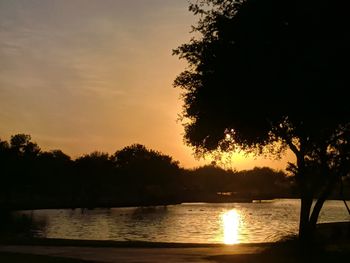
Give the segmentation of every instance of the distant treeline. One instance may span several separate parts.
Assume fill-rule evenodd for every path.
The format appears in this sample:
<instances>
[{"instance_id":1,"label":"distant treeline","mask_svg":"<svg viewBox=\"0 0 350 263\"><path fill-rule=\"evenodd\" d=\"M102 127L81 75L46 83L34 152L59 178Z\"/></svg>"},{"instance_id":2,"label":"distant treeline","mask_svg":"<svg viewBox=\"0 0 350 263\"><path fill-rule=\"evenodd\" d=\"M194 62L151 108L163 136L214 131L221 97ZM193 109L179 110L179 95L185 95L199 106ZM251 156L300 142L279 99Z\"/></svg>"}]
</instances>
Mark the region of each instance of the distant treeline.
<instances>
[{"instance_id":1,"label":"distant treeline","mask_svg":"<svg viewBox=\"0 0 350 263\"><path fill-rule=\"evenodd\" d=\"M185 202L215 202L248 201L255 199L264 199L282 197L294 197L296 192L293 178L287 176L283 171L276 171L269 168L256 168L246 171L238 171L226 170L214 165L206 166L194 169L183 169L173 158L139 144L129 146L117 151L112 155L101 152L95 152L84 155L74 160L60 150L42 151L38 145L31 141L30 135L18 134L11 137L9 142L0 140L0 162L1 168L0 181L0 207L11 209L40 208L87 207L139 206L148 205L171 204Z\"/></svg>"}]
</instances>

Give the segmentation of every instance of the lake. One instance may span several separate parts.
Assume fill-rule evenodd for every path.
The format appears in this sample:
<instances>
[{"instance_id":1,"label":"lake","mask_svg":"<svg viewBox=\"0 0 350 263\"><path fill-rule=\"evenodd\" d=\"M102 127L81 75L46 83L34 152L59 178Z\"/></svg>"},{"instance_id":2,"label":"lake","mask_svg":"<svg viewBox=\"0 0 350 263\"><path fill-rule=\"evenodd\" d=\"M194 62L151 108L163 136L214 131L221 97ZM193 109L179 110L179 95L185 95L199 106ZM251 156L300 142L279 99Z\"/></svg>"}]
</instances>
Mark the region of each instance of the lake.
<instances>
[{"instance_id":1,"label":"lake","mask_svg":"<svg viewBox=\"0 0 350 263\"><path fill-rule=\"evenodd\" d=\"M84 210L78 209L73 210L65 209L22 211L15 212L16 217L27 217L36 226L31 229L33 236L53 238L105 240L128 241L133 240L159 242L202 243L223 243L228 244L266 242L276 241L288 235L296 234L298 227L300 201L292 199L279 199L252 203L187 203L178 205L138 208L119 208ZM349 216L342 201L327 201L320 215L319 222L328 222L349 221Z\"/></svg>"}]
</instances>

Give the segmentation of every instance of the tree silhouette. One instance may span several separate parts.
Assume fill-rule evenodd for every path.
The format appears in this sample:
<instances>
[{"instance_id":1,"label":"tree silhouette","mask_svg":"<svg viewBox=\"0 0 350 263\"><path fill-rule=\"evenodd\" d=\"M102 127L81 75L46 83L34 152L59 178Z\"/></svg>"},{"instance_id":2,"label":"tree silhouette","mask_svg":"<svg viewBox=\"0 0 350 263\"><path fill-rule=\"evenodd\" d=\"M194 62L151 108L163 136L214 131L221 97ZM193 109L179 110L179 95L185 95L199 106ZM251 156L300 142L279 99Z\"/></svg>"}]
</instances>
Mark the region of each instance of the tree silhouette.
<instances>
[{"instance_id":1,"label":"tree silhouette","mask_svg":"<svg viewBox=\"0 0 350 263\"><path fill-rule=\"evenodd\" d=\"M134 191L140 201L151 202L162 202L166 203L176 191L177 187L177 182L176 177L179 173L179 169L178 162L173 160L172 157L153 150L147 149L144 145L138 144L134 144L124 148L121 150L117 151L113 157L115 164L124 182L126 182L130 187L129 191Z\"/></svg>"},{"instance_id":2,"label":"tree silhouette","mask_svg":"<svg viewBox=\"0 0 350 263\"><path fill-rule=\"evenodd\" d=\"M73 162L69 156L64 153L60 150L53 150L41 152L38 156L36 161L37 165L35 175L32 175L32 183L37 192L46 197L46 200L50 199L51 200L56 201L64 199L68 202L74 199L76 189L74 184L76 176L74 176L73 171Z\"/></svg>"},{"instance_id":3,"label":"tree silhouette","mask_svg":"<svg viewBox=\"0 0 350 263\"><path fill-rule=\"evenodd\" d=\"M12 136L9 142L0 140L0 164L1 168L0 179L0 208L9 209L39 208L76 207L93 208L99 206L104 207L134 205L148 205L173 203L178 183L175 177L179 174L178 162L174 161L171 157L137 144L124 148L112 156L106 153L96 151L79 157L74 160L60 150L41 151L39 146L31 141L31 135L17 134Z\"/></svg>"},{"instance_id":4,"label":"tree silhouette","mask_svg":"<svg viewBox=\"0 0 350 263\"><path fill-rule=\"evenodd\" d=\"M31 137L30 135L22 134L17 134L13 136L11 136L10 145L11 149L14 151L19 155L26 157L33 157L39 154L41 150L39 146L35 143L31 142Z\"/></svg>"},{"instance_id":5,"label":"tree silhouette","mask_svg":"<svg viewBox=\"0 0 350 263\"><path fill-rule=\"evenodd\" d=\"M13 194L21 195L22 194L29 189L37 163L37 157L41 151L39 146L35 143L31 141L30 135L22 134L12 135L9 143L5 141L0 141L0 162L2 171L1 176L1 191L3 206L8 206L13 200Z\"/></svg>"},{"instance_id":6,"label":"tree silhouette","mask_svg":"<svg viewBox=\"0 0 350 263\"><path fill-rule=\"evenodd\" d=\"M12 160L10 152L10 147L8 142L6 141L2 141L0 138L0 165L1 169L0 184L0 211L5 205L5 204L9 202L10 196L10 190L12 186L12 177L10 173L11 162Z\"/></svg>"},{"instance_id":7,"label":"tree silhouette","mask_svg":"<svg viewBox=\"0 0 350 263\"><path fill-rule=\"evenodd\" d=\"M157 151L152 150L148 149L143 145L139 144L135 144L126 147L121 150L116 152L113 158L117 167L121 169L126 169L132 173L136 176L141 176L144 182L149 182L154 183L163 182L167 180L167 176L176 175L178 170L178 162L173 160L172 157L163 154Z\"/></svg>"},{"instance_id":8,"label":"tree silhouette","mask_svg":"<svg viewBox=\"0 0 350 263\"><path fill-rule=\"evenodd\" d=\"M80 202L83 202L84 205L90 207L95 207L101 197L104 193L103 188L104 185L108 184L108 180L113 171L113 164L108 153L105 153L96 151L89 154L84 155L76 159L74 164L76 169L76 173L73 182L75 186L75 191L78 192L78 197Z\"/></svg>"},{"instance_id":9,"label":"tree silhouette","mask_svg":"<svg viewBox=\"0 0 350 263\"><path fill-rule=\"evenodd\" d=\"M324 201L341 177L349 173L350 109L346 92L349 86L348 69L350 37L348 33L349 19L344 1L312 0L300 3L292 0L248 0L244 1L224 0L200 0L190 4L190 11L200 16L198 23L193 29L197 37L174 50L174 54L188 61L189 67L176 78L174 85L182 88L184 104L182 115L185 120L185 142L193 147L199 155L214 151L226 151L241 149L261 153L263 148L275 144L273 148L269 148L272 153L278 153L288 147L295 155L297 161L288 168L295 173L301 193L301 209L299 235L302 239L308 239L311 235ZM319 197L315 208L311 212L312 201L314 197Z\"/></svg>"}]
</instances>

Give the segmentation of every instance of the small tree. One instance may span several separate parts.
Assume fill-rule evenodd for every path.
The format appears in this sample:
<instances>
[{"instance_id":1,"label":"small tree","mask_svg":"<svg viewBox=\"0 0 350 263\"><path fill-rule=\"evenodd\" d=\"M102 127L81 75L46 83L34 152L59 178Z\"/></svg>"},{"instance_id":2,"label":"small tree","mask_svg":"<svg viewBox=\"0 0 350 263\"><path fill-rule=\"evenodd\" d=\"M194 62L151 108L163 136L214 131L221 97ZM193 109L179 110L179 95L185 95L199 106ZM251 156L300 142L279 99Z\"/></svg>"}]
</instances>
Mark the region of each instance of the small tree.
<instances>
[{"instance_id":1,"label":"small tree","mask_svg":"<svg viewBox=\"0 0 350 263\"><path fill-rule=\"evenodd\" d=\"M31 142L31 137L30 135L22 134L18 134L11 136L10 143L11 150L15 152L18 156L33 158L37 156L40 152L41 150L39 146L35 143Z\"/></svg>"},{"instance_id":2,"label":"small tree","mask_svg":"<svg viewBox=\"0 0 350 263\"><path fill-rule=\"evenodd\" d=\"M348 33L350 22L343 1L319 0L304 1L300 3L292 0L248 0L244 1L226 0L198 0L190 5L190 11L200 16L198 24L192 28L197 37L175 49L174 54L188 61L189 67L176 78L174 85L183 89L184 105L182 115L184 119L185 135L185 142L193 147L199 155L217 151L229 151L238 149L260 153L270 145L270 152L276 154L288 148L296 155L296 163L290 165L289 170L294 172L300 188L301 206L299 236L307 240L311 235L324 201L341 177L349 173L350 109L346 92L349 86L348 69L350 39ZM312 199L318 197L315 208L311 211Z\"/></svg>"}]
</instances>

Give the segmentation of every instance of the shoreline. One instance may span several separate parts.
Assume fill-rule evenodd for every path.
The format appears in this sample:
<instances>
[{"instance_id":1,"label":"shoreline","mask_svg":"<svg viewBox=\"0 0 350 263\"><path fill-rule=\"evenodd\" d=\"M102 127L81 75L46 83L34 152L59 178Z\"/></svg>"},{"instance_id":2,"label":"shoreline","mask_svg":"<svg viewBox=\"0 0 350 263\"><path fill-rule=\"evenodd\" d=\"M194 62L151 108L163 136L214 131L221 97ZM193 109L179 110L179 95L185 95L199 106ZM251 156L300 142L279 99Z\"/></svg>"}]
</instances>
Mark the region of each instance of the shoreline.
<instances>
[{"instance_id":1,"label":"shoreline","mask_svg":"<svg viewBox=\"0 0 350 263\"><path fill-rule=\"evenodd\" d=\"M47 238L2 238L0 241L0 246L9 245L32 246L53 246L62 247L66 246L85 247L99 247L122 248L207 248L230 247L234 246L257 247L267 247L279 242L246 243L231 244L217 243L190 243L168 242L139 241L136 240L130 241L97 240L73 239Z\"/></svg>"},{"instance_id":2,"label":"shoreline","mask_svg":"<svg viewBox=\"0 0 350 263\"><path fill-rule=\"evenodd\" d=\"M314 244L307 247L301 246L297 239L288 239L276 242L258 243L245 243L229 245L224 244L202 243L178 243L156 242L132 241L115 241L93 240L37 238L19 239L0 239L0 258L8 256L13 257L25 258L29 255L35 255L39 257L43 257L44 262L52 262L44 260L55 260L59 257L62 263L71 262L72 258L78 262L104 262L115 263L119 262L130 263L136 262L141 263L157 263L166 262L171 263L188 262L207 263L211 262L222 263L238 263L245 262L249 263L258 262L262 263L293 262L334 262L335 257L341 258L350 256L350 222L340 222L336 223L330 223L318 224L319 236ZM344 235L339 235L339 231L343 231ZM334 240L334 234L338 236ZM23 260L13 262L25 262ZM331 234L335 227L335 232Z\"/></svg>"},{"instance_id":3,"label":"shoreline","mask_svg":"<svg viewBox=\"0 0 350 263\"><path fill-rule=\"evenodd\" d=\"M225 258L234 256L242 258L252 255L256 257L260 257L260 253L264 251L267 247L239 245L226 246L188 247L160 247L152 245L154 247L103 247L81 246L55 246L33 245L0 245L0 253L11 253L15 255L39 255L53 258L57 257L61 258L81 260L91 262L104 262L115 263L119 262L130 263L161 263L165 262L169 263L190 262L204 263L215 262L222 262L221 257Z\"/></svg>"},{"instance_id":4,"label":"shoreline","mask_svg":"<svg viewBox=\"0 0 350 263\"><path fill-rule=\"evenodd\" d=\"M116 243L112 246L92 246L92 244L85 244L78 246L70 245L64 242L60 245L56 244L8 245L0 245L0 258L9 258L6 262L28 262L27 257L34 257L34 261L29 262L38 262L35 257L42 260L41 262L62 262L62 263L75 262L136 263L161 263L165 262L170 263L190 262L195 263L251 263L255 262L264 263L287 263L308 262L329 263L334 262L334 258L349 258L350 254L350 241L320 246L316 245L305 247L294 241L296 240L271 243L256 243L229 245L205 244L195 244L184 244L170 243L162 244L149 242L146 247L138 246L141 244L135 244L129 247Z\"/></svg>"}]
</instances>

